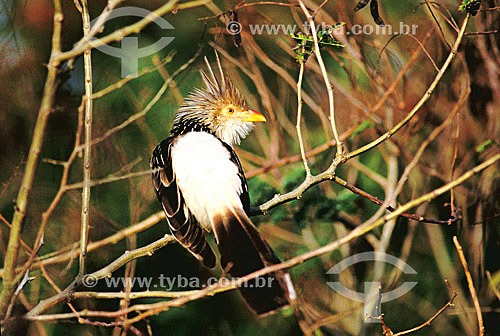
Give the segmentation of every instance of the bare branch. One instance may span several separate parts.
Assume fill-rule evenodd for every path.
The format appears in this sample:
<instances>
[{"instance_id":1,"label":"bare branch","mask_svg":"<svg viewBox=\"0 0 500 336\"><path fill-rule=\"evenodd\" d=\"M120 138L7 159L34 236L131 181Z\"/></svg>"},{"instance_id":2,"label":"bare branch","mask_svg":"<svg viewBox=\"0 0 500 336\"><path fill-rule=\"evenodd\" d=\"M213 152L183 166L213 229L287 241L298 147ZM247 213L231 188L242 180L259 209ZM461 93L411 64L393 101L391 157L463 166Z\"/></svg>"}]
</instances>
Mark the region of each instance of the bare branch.
<instances>
[{"instance_id":1,"label":"bare branch","mask_svg":"<svg viewBox=\"0 0 500 336\"><path fill-rule=\"evenodd\" d=\"M80 243L79 274L81 276L86 273L86 260L88 236L90 221L90 191L91 169L91 148L90 144L92 140L92 110L93 106L92 91L92 72L91 49L84 51L85 94L85 132L84 139L83 178L82 203L81 216ZM81 13L82 17L84 38L90 33L90 20L87 3L87 0L81 0Z\"/></svg>"},{"instance_id":2,"label":"bare branch","mask_svg":"<svg viewBox=\"0 0 500 336\"><path fill-rule=\"evenodd\" d=\"M417 112L429 98L446 71L457 52L465 32L470 16L468 13L465 18L456 40L448 57L438 73L431 84L417 104L415 105L406 117L393 128L375 140L364 146L356 150L345 155L346 160L359 155L378 145L391 137L412 119Z\"/></svg>"},{"instance_id":3,"label":"bare branch","mask_svg":"<svg viewBox=\"0 0 500 336\"><path fill-rule=\"evenodd\" d=\"M332 86L328 78L328 74L322 58L319 46L317 33L315 24L311 15L305 6L302 0L299 0L299 3L302 9L311 28L311 32L314 40L314 49L317 61L320 67L328 94L329 102L330 120L331 126L334 136L335 142L336 140L337 156L342 155L343 149L339 137L335 121L335 112L333 90Z\"/></svg>"},{"instance_id":4,"label":"bare branch","mask_svg":"<svg viewBox=\"0 0 500 336\"><path fill-rule=\"evenodd\" d=\"M55 94L58 84L57 75L58 68L60 61L56 59L56 55L60 52L61 44L61 33L63 17L60 0L54 0L54 13L53 22L52 49L48 67L48 72L44 88L44 92L36 122L29 154L23 178L16 201L16 206L8 243L4 264L5 271L2 291L0 294L0 321L4 318L11 297L17 287L15 269L16 269L20 238L21 226L27 210L28 199L33 183L46 128L48 117L53 110L53 106Z\"/></svg>"},{"instance_id":5,"label":"bare branch","mask_svg":"<svg viewBox=\"0 0 500 336\"><path fill-rule=\"evenodd\" d=\"M477 295L473 282L472 277L470 273L468 268L467 261L464 254L463 249L458 240L456 236L453 236L453 242L458 253L460 261L464 269L469 289L471 296L475 309L478 323L479 333L480 336L484 335L485 329L484 331L484 326L481 311L481 309Z\"/></svg>"},{"instance_id":6,"label":"bare branch","mask_svg":"<svg viewBox=\"0 0 500 336\"><path fill-rule=\"evenodd\" d=\"M397 208L394 212L387 215L374 222L369 221L357 227L343 237L315 250L297 256L279 264L271 265L233 281L229 284L220 282L188 295L180 297L171 301L158 303L132 306L124 310L116 312L91 312L87 311L81 312L83 316L121 316L129 312L141 310L145 312L125 322L125 327L152 315L155 315L172 307L181 306L186 303L200 298L236 288L249 280L274 272L290 268L312 258L328 253L380 226L386 222L397 217L402 213L418 205L431 200L448 191L452 188L464 182L479 172L500 161L500 154L497 154L459 177L455 180L433 191L415 199ZM172 236L166 235L165 237L145 247L126 253L107 266L87 276L97 279L110 275L115 270L134 258L150 254L157 249L175 240ZM36 316L60 301L58 295L41 302L27 314L26 318L34 320L43 320L45 316ZM74 318L75 314L53 314L49 319Z\"/></svg>"},{"instance_id":7,"label":"bare branch","mask_svg":"<svg viewBox=\"0 0 500 336\"><path fill-rule=\"evenodd\" d=\"M196 0L178 4L178 0L170 0L162 6L134 24L128 26L117 30L110 34L97 40L82 41L82 43L77 43L73 49L65 52L58 52L55 59L58 63L78 56L82 54L86 51L103 45L122 40L125 37L133 33L137 34L148 25L155 20L158 16L162 16L175 9L179 10L202 6L211 0Z\"/></svg>"},{"instance_id":8,"label":"bare branch","mask_svg":"<svg viewBox=\"0 0 500 336\"><path fill-rule=\"evenodd\" d=\"M155 95L149 102L143 110L132 115L126 120L120 124L107 130L104 134L93 139L90 145L94 145L101 142L109 137L114 134L123 129L137 120L145 116L151 109L160 99L166 91L173 80L178 75L189 67L199 56L201 52L201 48L198 48L197 52L184 64L175 71L169 79L165 81Z\"/></svg>"},{"instance_id":9,"label":"bare branch","mask_svg":"<svg viewBox=\"0 0 500 336\"><path fill-rule=\"evenodd\" d=\"M153 255L154 252L170 243L175 241L174 237L170 235L165 235L164 237L148 245L131 251L127 251L121 256L103 268L90 274L87 274L71 283L65 290L50 298L40 301L31 311L27 313L27 317L38 315L56 304L62 300L71 297L71 294L77 286L86 285L88 286L97 284L95 283L100 279L111 276L112 272L116 270L131 261L140 257Z\"/></svg>"},{"instance_id":10,"label":"bare branch","mask_svg":"<svg viewBox=\"0 0 500 336\"><path fill-rule=\"evenodd\" d=\"M94 251L104 246L111 244L115 244L125 238L143 231L153 226L165 218L164 212L160 211L152 215L137 223L117 232L110 236L98 241L89 243L87 250L89 252ZM44 266L62 263L77 257L79 252L78 251L79 243L77 242L58 251L39 257L39 260L33 263L32 269L35 269ZM0 277L3 277L4 271L0 268Z\"/></svg>"},{"instance_id":11,"label":"bare branch","mask_svg":"<svg viewBox=\"0 0 500 336\"><path fill-rule=\"evenodd\" d=\"M300 154L303 162L306 175L306 179L311 176L311 172L308 164L305 152L304 143L302 135L301 127L302 111L302 98L301 94L302 90L302 83L304 71L304 62L300 62L300 67L299 76L297 84L297 100L298 98L297 117L296 128L299 144L300 150Z\"/></svg>"},{"instance_id":12,"label":"bare branch","mask_svg":"<svg viewBox=\"0 0 500 336\"><path fill-rule=\"evenodd\" d=\"M393 334L393 336L399 336L408 334L419 330L425 327L430 325L435 319L449 307L453 306L453 302L457 295L455 291L451 286L447 280L445 280L445 282L449 288L452 294L452 295L449 301L430 318L424 323L414 328Z\"/></svg>"}]
</instances>

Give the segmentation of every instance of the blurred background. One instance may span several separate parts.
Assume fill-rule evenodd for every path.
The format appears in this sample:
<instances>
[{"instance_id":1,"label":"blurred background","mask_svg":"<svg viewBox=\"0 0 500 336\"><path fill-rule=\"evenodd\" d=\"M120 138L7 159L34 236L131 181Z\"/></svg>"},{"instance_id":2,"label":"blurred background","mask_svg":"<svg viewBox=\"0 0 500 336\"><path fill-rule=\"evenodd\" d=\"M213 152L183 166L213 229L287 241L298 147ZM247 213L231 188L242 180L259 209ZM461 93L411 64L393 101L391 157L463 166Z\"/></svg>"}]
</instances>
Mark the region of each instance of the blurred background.
<instances>
[{"instance_id":1,"label":"blurred background","mask_svg":"<svg viewBox=\"0 0 500 336\"><path fill-rule=\"evenodd\" d=\"M492 289L500 284L500 177L497 164L454 189L453 201L462 219L450 225L426 224L400 218L336 250L290 269L298 294L300 315L288 310L259 320L247 309L236 290L204 298L148 318L133 326L142 333L188 335L295 335L309 330L317 335L382 335L380 324L363 323L363 304L343 297L326 285L337 277L325 273L342 259L357 253L376 250L386 252L407 262L419 274L407 276L391 265L376 270L373 262L360 263L342 272L338 278L348 288L363 293L365 281L380 281L383 292L397 288L406 281L418 281L417 286L404 296L382 305L385 322L395 332L415 327L433 316L452 296L443 280L447 279L458 294L455 303L421 332L426 335L477 335L477 321L463 271L451 238L455 234L463 245L481 305L487 334L500 330L500 301ZM93 100L93 138L97 138L145 108L168 78L201 49L200 56L173 80L158 102L142 117L92 146L92 179L99 180L148 170L151 150L168 135L177 108L189 91L202 86L199 70L205 68L202 55L215 62L214 47L218 50L223 66L246 98L250 107L264 114L269 122L258 126L236 151L247 174L252 206L257 206L277 194L295 189L305 178L296 132L298 63L293 50L298 42L281 30L278 34L250 34L250 24L296 25L301 31L305 18L299 7L263 4L239 9L238 18L242 26L241 45L225 28L231 17L226 15L204 19L230 10L238 4L233 1L216 1L163 16L175 29L164 30L152 23L138 34L139 47L145 47L166 36L175 39L158 53L138 59L142 75ZM491 33L465 35L458 54L431 97L407 126L386 142L339 167L336 175L383 201L392 190L424 141L431 138L393 206L405 203L443 185L499 152L500 104L499 0L481 2L482 11L469 22L467 31ZM322 47L322 54L334 89L337 127L348 151L359 148L401 121L425 92L449 53L466 13L458 11L459 0L439 0L432 5L408 0L383 0L378 3L381 18L397 32L400 24L417 25L414 37L380 34L336 35L345 48ZM21 181L47 74L46 66L51 50L53 3L47 0L1 0L0 5L0 256L5 254L15 200ZM283 261L334 241L371 217L380 206L332 182L324 182L308 190L303 197L251 218ZM73 71L65 72L51 113L22 232L23 242L32 247L42 216L59 190L63 169L59 162L67 161L73 151L84 87L83 56L75 59ZM41 269L36 262L29 276L35 277L27 283L16 301L14 315L28 311L41 300L57 294L54 284L63 290L79 273L76 259L59 257L78 250L81 209L81 188L67 189L48 219L43 245L38 254L42 260L55 257ZM152 187L149 173L109 183L101 183L91 189L91 242L98 242L161 211ZM314 175L326 170L335 154L328 114L328 97L317 61L312 55L306 63L303 86L303 131L306 150ZM116 271L112 276L159 277L199 277L204 280L223 272L204 268L178 244L172 243L148 257L139 259ZM127 251L151 243L169 232L164 219L89 252L88 271L99 270ZM356 1L329 0L314 18L329 25L344 21L348 31L355 25L376 26L368 6L355 12ZM119 335L123 330L79 323L74 319L46 323L30 323L26 332L31 335ZM94 94L122 80L122 60L93 49L92 60ZM63 1L62 50L69 50L82 36L81 18L72 1ZM424 217L445 220L451 217L449 192L410 211ZM117 311L124 303L117 299L80 299L72 301L76 310ZM70 166L67 185L82 182L82 156L77 154ZM139 20L136 16L109 20L100 37ZM126 1L123 5L155 10L165 2ZM91 20L101 13L107 1L89 1ZM102 279L94 291L121 291L125 287L109 288ZM61 302L46 313L71 312L67 305ZM21 245L19 264L25 262L31 253ZM132 304L157 302L166 299L136 299ZM322 2L305 1L306 6L314 11ZM148 289L137 287L127 290L142 291Z\"/></svg>"}]
</instances>

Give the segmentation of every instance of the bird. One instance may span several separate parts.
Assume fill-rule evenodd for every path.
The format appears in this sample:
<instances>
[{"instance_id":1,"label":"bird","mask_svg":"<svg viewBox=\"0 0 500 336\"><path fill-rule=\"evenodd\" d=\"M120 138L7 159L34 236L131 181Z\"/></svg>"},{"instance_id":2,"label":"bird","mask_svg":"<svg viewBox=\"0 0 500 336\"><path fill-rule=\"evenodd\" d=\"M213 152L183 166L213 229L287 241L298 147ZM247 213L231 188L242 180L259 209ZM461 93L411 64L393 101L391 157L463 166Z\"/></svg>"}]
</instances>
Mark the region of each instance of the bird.
<instances>
[{"instance_id":1,"label":"bird","mask_svg":"<svg viewBox=\"0 0 500 336\"><path fill-rule=\"evenodd\" d=\"M236 279L268 266L281 262L249 218L250 202L247 181L241 164L233 148L237 144L250 133L256 122L266 122L263 115L249 108L242 95L224 71L216 52L220 80L216 77L207 58L204 59L209 72L200 71L205 89L196 88L187 97L178 109L169 136L154 149L150 162L155 193L164 210L171 232L178 242L206 267L213 268L217 265L216 257L204 234L213 233L221 256L220 263L222 270ZM278 271L250 281L238 288L250 309L259 316L269 314L289 305L296 295L289 272Z\"/></svg>"}]
</instances>

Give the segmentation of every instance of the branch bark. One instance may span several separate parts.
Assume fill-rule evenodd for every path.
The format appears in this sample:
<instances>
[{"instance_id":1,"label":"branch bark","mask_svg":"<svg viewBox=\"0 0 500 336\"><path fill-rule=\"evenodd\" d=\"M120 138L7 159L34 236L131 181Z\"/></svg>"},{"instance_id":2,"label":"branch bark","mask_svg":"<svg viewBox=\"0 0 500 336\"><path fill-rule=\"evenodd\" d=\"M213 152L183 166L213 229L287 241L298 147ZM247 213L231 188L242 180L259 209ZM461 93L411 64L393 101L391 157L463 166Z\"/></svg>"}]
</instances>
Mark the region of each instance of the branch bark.
<instances>
[{"instance_id":1,"label":"branch bark","mask_svg":"<svg viewBox=\"0 0 500 336\"><path fill-rule=\"evenodd\" d=\"M363 223L341 238L315 250L299 255L279 264L268 266L238 279L225 287L220 283L215 284L168 302L161 302L153 304L132 306L123 311L115 312L91 312L87 311L81 312L81 316L121 316L129 312L142 310L146 311L125 322L124 325L130 325L151 315L155 315L172 307L181 306L186 303L192 301L221 292L233 289L252 279L274 272L290 268L318 256L331 252L389 221L397 217L406 211L439 196L464 182L481 171L500 161L500 154L498 154L471 169L453 181L429 193L423 195L399 207L392 213L388 214L377 220ZM107 266L98 271L88 275L86 279L94 280L109 276L112 272L131 260L143 256L150 255L159 248L175 240L172 236L166 235L165 237L142 248L126 253ZM73 282L71 291L66 291L64 298L59 294L43 301L24 316L28 319L35 320L43 320L44 316L38 316L44 311L63 299L69 297L72 290L77 286ZM73 314L52 314L49 319L64 319L77 317Z\"/></svg>"},{"instance_id":2,"label":"branch bark","mask_svg":"<svg viewBox=\"0 0 500 336\"><path fill-rule=\"evenodd\" d=\"M92 84L92 71L91 50L89 49L84 52L85 93L85 136L83 166L83 180L82 201L81 218L80 241L79 274L81 276L86 273L86 259L88 239L88 234L90 222L90 201L91 161L91 154L92 128L93 89ZM87 0L81 0L81 12L83 24L83 33L85 38L89 35L90 29L90 20L87 3Z\"/></svg>"},{"instance_id":3,"label":"branch bark","mask_svg":"<svg viewBox=\"0 0 500 336\"><path fill-rule=\"evenodd\" d=\"M13 217L4 264L5 271L2 291L0 294L0 320L3 320L11 298L17 286L15 268L16 270L20 239L20 235L22 223L26 214L29 195L32 187L45 133L48 118L53 109L55 94L59 82L57 77L58 69L60 62L55 56L59 54L61 46L61 33L63 17L60 0L53 0L54 7L52 45L52 52L47 66L48 72L44 88L43 96L34 129L32 141L23 178L16 201L14 217Z\"/></svg>"}]
</instances>

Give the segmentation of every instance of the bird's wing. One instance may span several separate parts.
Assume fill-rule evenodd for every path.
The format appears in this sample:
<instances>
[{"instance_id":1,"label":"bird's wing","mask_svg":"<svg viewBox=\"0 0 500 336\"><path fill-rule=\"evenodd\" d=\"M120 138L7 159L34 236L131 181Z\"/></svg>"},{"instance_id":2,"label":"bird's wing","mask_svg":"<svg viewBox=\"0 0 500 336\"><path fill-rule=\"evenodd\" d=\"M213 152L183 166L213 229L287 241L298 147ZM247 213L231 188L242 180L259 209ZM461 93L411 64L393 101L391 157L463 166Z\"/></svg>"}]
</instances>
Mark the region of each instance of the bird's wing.
<instances>
[{"instance_id":1,"label":"bird's wing","mask_svg":"<svg viewBox=\"0 0 500 336\"><path fill-rule=\"evenodd\" d=\"M221 140L220 140L229 152L230 154L230 159L238 168L238 175L240 179L241 183L241 188L242 192L240 196L244 211L248 215L250 208L250 204L248 188L247 181L241 164L237 155L231 146ZM262 256L264 261L268 264L273 264L280 263L280 261L269 246L260 236L258 232L252 224L251 229L247 229L247 234L252 240L255 247L259 252Z\"/></svg>"},{"instance_id":2,"label":"bird's wing","mask_svg":"<svg viewBox=\"0 0 500 336\"><path fill-rule=\"evenodd\" d=\"M184 199L181 191L177 185L175 174L172 167L171 150L174 138L170 137L161 142L154 150L152 156L150 163L152 172L152 178L157 198L161 202L168 221L171 232L183 247L187 249L199 260L207 267L213 268L216 263L215 255L206 240L202 229L194 216L185 205Z\"/></svg>"},{"instance_id":3,"label":"bird's wing","mask_svg":"<svg viewBox=\"0 0 500 336\"><path fill-rule=\"evenodd\" d=\"M238 168L238 175L240 179L241 183L241 188L242 192L240 195L240 199L242 203L244 211L248 214L250 209L250 202L247 181L243 169L238 157L232 147L220 139L221 142L230 153L230 159Z\"/></svg>"}]
</instances>

